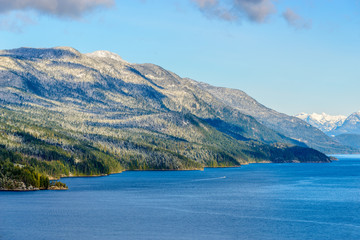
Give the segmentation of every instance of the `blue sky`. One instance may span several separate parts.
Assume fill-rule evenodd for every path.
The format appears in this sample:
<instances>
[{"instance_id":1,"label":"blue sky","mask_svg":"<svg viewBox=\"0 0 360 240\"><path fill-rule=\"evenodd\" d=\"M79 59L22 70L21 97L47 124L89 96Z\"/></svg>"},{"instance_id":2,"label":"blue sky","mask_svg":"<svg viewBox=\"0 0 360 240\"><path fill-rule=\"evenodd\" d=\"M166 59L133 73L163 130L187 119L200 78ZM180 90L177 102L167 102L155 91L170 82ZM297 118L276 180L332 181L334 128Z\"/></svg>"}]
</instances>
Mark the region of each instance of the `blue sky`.
<instances>
[{"instance_id":1,"label":"blue sky","mask_svg":"<svg viewBox=\"0 0 360 240\"><path fill-rule=\"evenodd\" d=\"M347 115L360 109L360 0L189 0L49 0L46 6L39 0L0 0L0 49L8 49L22 47L40 47L71 46L84 53L99 50L107 50L117 53L129 62L138 63L148 62L157 64L180 75L219 86L241 89L265 105L290 115L302 112L323 112Z\"/></svg>"}]
</instances>

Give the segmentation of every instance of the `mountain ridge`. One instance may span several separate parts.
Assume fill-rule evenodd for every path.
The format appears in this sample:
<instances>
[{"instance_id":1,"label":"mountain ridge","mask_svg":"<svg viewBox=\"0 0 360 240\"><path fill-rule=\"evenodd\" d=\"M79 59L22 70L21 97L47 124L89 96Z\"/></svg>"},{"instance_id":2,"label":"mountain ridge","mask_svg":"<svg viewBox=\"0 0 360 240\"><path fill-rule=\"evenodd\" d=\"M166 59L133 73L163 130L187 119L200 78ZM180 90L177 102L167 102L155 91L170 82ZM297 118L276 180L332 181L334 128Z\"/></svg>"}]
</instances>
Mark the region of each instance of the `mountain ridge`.
<instances>
[{"instance_id":1,"label":"mountain ridge","mask_svg":"<svg viewBox=\"0 0 360 240\"><path fill-rule=\"evenodd\" d=\"M235 89L211 86L211 85L204 83L197 83L202 87L207 90L219 99L229 105L248 115L252 116L262 124L276 131L297 141L302 142L308 146L327 153L331 154L349 151L349 152L354 151L350 147L345 147L316 128L309 124L296 118L276 111L265 106L254 99L241 90Z\"/></svg>"},{"instance_id":2,"label":"mountain ridge","mask_svg":"<svg viewBox=\"0 0 360 240\"><path fill-rule=\"evenodd\" d=\"M325 113L319 114L315 113L309 114L306 113L296 114L295 116L305 121L324 132L329 132L333 130L342 125L347 117L342 115L334 115L336 116L329 115Z\"/></svg>"},{"instance_id":3,"label":"mountain ridge","mask_svg":"<svg viewBox=\"0 0 360 240\"><path fill-rule=\"evenodd\" d=\"M342 144L348 146L358 149L360 149L360 110L359 112L355 112L348 116L332 116L325 113L321 114L315 114L317 113L309 114L304 113L296 115L296 116L314 126L318 128L328 135L333 137L337 141Z\"/></svg>"},{"instance_id":4,"label":"mountain ridge","mask_svg":"<svg viewBox=\"0 0 360 240\"><path fill-rule=\"evenodd\" d=\"M334 131L330 131L330 134L338 135L341 134L360 134L360 111L353 113L347 117L341 126L339 126L335 129L332 130Z\"/></svg>"},{"instance_id":5,"label":"mountain ridge","mask_svg":"<svg viewBox=\"0 0 360 240\"><path fill-rule=\"evenodd\" d=\"M125 169L143 170L156 169L197 169L205 167L236 166L251 162L329 162L330 158L294 139L286 136L262 124L255 118L225 103L212 94L193 82L153 64L135 64L129 63L108 52L102 52L91 55L83 54L72 48L61 47L46 49L23 48L0 51L0 113L2 117L0 123L0 142L7 150L21 155L19 162L30 165L40 172L52 176L84 175L97 175L121 171Z\"/></svg>"}]
</instances>

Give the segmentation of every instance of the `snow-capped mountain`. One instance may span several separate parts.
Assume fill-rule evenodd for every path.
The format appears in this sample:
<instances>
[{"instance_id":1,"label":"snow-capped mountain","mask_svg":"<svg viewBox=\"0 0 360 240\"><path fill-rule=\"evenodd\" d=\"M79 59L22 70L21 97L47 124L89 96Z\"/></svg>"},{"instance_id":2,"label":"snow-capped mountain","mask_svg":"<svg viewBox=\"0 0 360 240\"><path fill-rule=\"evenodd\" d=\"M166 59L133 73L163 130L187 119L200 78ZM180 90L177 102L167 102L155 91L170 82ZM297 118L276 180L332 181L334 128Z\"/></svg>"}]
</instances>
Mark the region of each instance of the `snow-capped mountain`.
<instances>
[{"instance_id":1,"label":"snow-capped mountain","mask_svg":"<svg viewBox=\"0 0 360 240\"><path fill-rule=\"evenodd\" d=\"M324 113L320 114L312 113L314 114L310 114L302 113L295 116L305 121L315 127L316 127L324 132L328 135L334 137L335 140L344 145L359 149L360 147L360 111L354 113L347 117L339 115L337 116L332 116Z\"/></svg>"},{"instance_id":2,"label":"snow-capped mountain","mask_svg":"<svg viewBox=\"0 0 360 240\"><path fill-rule=\"evenodd\" d=\"M101 50L90 53L86 53L85 55L92 58L97 58L110 59L121 62L128 63L124 60L118 55L109 51Z\"/></svg>"},{"instance_id":3,"label":"snow-capped mountain","mask_svg":"<svg viewBox=\"0 0 360 240\"><path fill-rule=\"evenodd\" d=\"M330 132L343 125L343 124L347 118L346 116L340 115L334 115L336 116L329 115L325 113L320 114L314 113L310 114L304 113L302 113L295 116L303 120L326 133Z\"/></svg>"},{"instance_id":4,"label":"snow-capped mountain","mask_svg":"<svg viewBox=\"0 0 360 240\"><path fill-rule=\"evenodd\" d=\"M343 124L332 131L331 130L331 134L335 135L344 134L360 134L360 111L352 114L350 116L346 118Z\"/></svg>"}]
</instances>

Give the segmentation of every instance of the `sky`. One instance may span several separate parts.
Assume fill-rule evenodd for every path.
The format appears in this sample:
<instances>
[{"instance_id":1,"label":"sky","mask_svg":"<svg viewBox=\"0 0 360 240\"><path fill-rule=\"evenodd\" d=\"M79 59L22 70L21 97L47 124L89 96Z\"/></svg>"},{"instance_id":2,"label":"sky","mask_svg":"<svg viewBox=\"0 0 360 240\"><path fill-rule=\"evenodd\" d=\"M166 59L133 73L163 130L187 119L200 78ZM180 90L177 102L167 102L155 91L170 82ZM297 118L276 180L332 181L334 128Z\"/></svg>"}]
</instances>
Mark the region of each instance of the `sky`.
<instances>
[{"instance_id":1,"label":"sky","mask_svg":"<svg viewBox=\"0 0 360 240\"><path fill-rule=\"evenodd\" d=\"M218 86L241 89L266 106L287 114L292 115L303 112L337 114L347 115L360 110L360 0L75 0L0 0L0 49L11 49L21 47L30 47L43 48L59 46L70 46L84 53L100 50L106 50L116 53L129 62L136 63L154 63L181 76Z\"/></svg>"}]
</instances>

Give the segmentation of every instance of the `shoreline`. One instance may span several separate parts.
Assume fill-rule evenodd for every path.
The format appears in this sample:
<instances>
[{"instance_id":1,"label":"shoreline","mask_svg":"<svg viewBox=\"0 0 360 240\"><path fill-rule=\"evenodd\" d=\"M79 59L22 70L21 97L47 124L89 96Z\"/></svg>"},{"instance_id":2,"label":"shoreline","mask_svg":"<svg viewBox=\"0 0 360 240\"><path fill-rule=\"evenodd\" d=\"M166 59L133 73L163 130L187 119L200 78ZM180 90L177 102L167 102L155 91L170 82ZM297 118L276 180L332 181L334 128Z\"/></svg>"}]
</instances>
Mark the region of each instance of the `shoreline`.
<instances>
[{"instance_id":1,"label":"shoreline","mask_svg":"<svg viewBox=\"0 0 360 240\"><path fill-rule=\"evenodd\" d=\"M61 191L68 190L68 188L53 188L43 189L36 188L32 189L0 189L0 192L29 192L44 191L48 190L53 191Z\"/></svg>"},{"instance_id":2,"label":"shoreline","mask_svg":"<svg viewBox=\"0 0 360 240\"><path fill-rule=\"evenodd\" d=\"M168 171L166 172L173 171L205 171L205 169L210 168L208 169L227 168L240 168L247 165L254 164L285 164L283 163L276 163L269 161L263 161L259 162L251 161L253 162L241 163L240 165L236 166L232 166L210 167L197 168L189 169L157 169L135 170L123 170L118 172L114 172L109 174L91 175L76 175L62 176L59 178L49 177L50 181L54 181L63 179L64 178L87 178L106 177L111 175L118 174L125 172L137 172L146 171L159 172ZM68 188L65 189L61 188L55 188L49 189L51 188L47 189L16 189L10 190L0 189L0 192L30 192L47 190L60 191L64 190L68 190ZM305 163L330 163L333 161L338 161L337 157L336 159L331 159L331 162L293 162L295 161L286 162L284 163L298 164Z\"/></svg>"},{"instance_id":3,"label":"shoreline","mask_svg":"<svg viewBox=\"0 0 360 240\"><path fill-rule=\"evenodd\" d=\"M80 175L66 176L62 176L59 178L53 178L49 180L59 180L63 178L87 178L104 177L125 172L140 172L144 171L153 172L168 172L175 171L173 172L182 171L203 171L206 169L236 168L240 168L243 166L245 166L253 164L305 164L314 163L318 164L325 163L331 163L332 161L336 161L339 159L334 159L336 160L331 160L331 162L315 162L317 161L311 162L290 162L292 161L279 163L269 161L253 162L241 163L241 165L235 166L229 166L213 167L209 167L207 166L202 168L186 169L156 169L136 170L125 170L118 172L114 172L109 174L95 175Z\"/></svg>"},{"instance_id":4,"label":"shoreline","mask_svg":"<svg viewBox=\"0 0 360 240\"><path fill-rule=\"evenodd\" d=\"M162 172L167 171L165 172L176 171L204 171L205 168L233 168L242 167L240 166L233 166L229 167L206 167L202 168L184 169L155 169L137 170L124 170L117 172L113 172L109 174L93 175L76 175L62 176L59 178L51 178L49 177L50 180L59 180L65 178L89 178L104 177L125 172L140 172L144 171L153 172Z\"/></svg>"}]
</instances>

